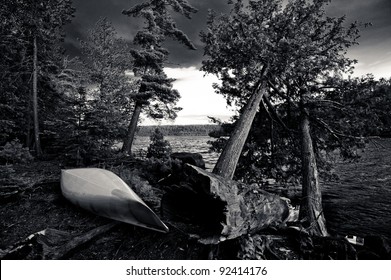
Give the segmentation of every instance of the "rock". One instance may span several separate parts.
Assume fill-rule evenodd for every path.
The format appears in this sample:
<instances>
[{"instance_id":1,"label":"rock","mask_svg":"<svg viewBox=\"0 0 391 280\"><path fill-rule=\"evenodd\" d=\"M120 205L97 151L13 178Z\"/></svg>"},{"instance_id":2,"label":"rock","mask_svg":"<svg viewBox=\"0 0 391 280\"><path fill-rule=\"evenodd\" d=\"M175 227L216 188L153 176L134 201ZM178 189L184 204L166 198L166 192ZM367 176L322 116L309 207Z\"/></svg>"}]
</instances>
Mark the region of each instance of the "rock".
<instances>
[{"instance_id":1,"label":"rock","mask_svg":"<svg viewBox=\"0 0 391 280\"><path fill-rule=\"evenodd\" d=\"M337 237L329 236L325 237L311 236L312 237L306 236L312 239L312 246L306 253L302 246L301 247L303 254L303 259L324 260L331 260L329 259L338 260L357 260L357 252L352 244L349 243L345 238L341 237ZM302 242L305 238L302 235Z\"/></svg>"},{"instance_id":2,"label":"rock","mask_svg":"<svg viewBox=\"0 0 391 280\"><path fill-rule=\"evenodd\" d=\"M382 237L380 236L365 236L364 239L364 245L362 246L356 246L358 253L358 258L364 260L375 259L379 260L380 259L391 259L391 248L387 241Z\"/></svg>"},{"instance_id":3,"label":"rock","mask_svg":"<svg viewBox=\"0 0 391 280\"><path fill-rule=\"evenodd\" d=\"M184 164L187 163L191 165L199 167L205 169L205 163L201 154L197 153L179 152L177 153L172 153L170 156L171 158L181 160Z\"/></svg>"}]
</instances>

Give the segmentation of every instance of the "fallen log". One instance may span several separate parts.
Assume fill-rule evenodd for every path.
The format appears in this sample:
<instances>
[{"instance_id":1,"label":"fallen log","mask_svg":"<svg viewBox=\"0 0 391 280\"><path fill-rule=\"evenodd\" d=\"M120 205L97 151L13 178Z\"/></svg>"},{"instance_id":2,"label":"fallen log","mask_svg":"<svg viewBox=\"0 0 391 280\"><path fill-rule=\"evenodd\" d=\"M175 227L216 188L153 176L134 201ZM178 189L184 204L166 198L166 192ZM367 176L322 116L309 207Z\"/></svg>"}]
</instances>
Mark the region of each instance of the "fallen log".
<instances>
[{"instance_id":1,"label":"fallen log","mask_svg":"<svg viewBox=\"0 0 391 280\"><path fill-rule=\"evenodd\" d=\"M67 242L61 245L57 246L53 245L53 241L56 242L56 238L51 240L41 236L38 241L43 247L43 259L51 259L53 260L62 258L70 253L80 246L90 241L98 236L103 234L109 231L119 224L119 222L111 222L111 223L98 227L87 232L79 236L73 238Z\"/></svg>"},{"instance_id":2,"label":"fallen log","mask_svg":"<svg viewBox=\"0 0 391 280\"><path fill-rule=\"evenodd\" d=\"M222 241L239 237L245 234L251 234L270 227L277 227L285 222L289 215L289 209L287 201L278 196L259 189L255 189L248 185L233 181L191 165L186 164L185 169L186 179L178 186L173 186L164 196L162 202L163 215L168 216L173 220L178 220L177 225L204 244L217 244Z\"/></svg>"},{"instance_id":3,"label":"fallen log","mask_svg":"<svg viewBox=\"0 0 391 280\"><path fill-rule=\"evenodd\" d=\"M32 234L25 239L11 246L4 250L0 250L0 259L60 259L65 257L79 247L97 237L109 231L119 224L118 222L111 222L111 223L95 228L83 234L76 236L67 232L49 228Z\"/></svg>"}]
</instances>

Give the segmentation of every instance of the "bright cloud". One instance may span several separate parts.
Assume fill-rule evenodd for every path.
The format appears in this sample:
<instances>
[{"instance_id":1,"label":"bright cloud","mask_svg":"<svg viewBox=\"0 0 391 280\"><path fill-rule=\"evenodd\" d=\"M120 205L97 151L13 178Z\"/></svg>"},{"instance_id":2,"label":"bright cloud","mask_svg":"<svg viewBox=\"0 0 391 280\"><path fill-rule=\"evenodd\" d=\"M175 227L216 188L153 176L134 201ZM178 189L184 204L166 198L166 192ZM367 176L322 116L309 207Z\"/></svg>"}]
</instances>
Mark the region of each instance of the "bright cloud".
<instances>
[{"instance_id":1,"label":"bright cloud","mask_svg":"<svg viewBox=\"0 0 391 280\"><path fill-rule=\"evenodd\" d=\"M144 125L165 124L206 124L210 123L208 117L211 116L219 118L223 120L228 120L230 116L234 115L234 111L226 107L226 101L222 96L215 93L212 85L219 82L215 76L205 74L194 67L187 68L165 68L165 72L168 77L176 79L172 86L179 91L181 95L181 98L176 106L183 108L178 114L177 118L174 122L166 121L157 122L149 119L145 119L142 124Z\"/></svg>"}]
</instances>

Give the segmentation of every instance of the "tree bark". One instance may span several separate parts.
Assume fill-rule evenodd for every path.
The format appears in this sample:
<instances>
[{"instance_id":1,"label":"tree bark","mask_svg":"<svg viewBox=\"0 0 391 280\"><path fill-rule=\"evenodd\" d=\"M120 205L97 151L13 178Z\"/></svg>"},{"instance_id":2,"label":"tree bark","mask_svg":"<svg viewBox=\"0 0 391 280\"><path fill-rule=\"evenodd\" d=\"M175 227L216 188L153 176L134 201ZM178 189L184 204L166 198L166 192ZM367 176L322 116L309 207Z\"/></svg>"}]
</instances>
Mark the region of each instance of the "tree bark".
<instances>
[{"instance_id":1,"label":"tree bark","mask_svg":"<svg viewBox=\"0 0 391 280\"><path fill-rule=\"evenodd\" d=\"M31 136L32 126L32 118L31 114L32 110L32 96L33 95L29 94L28 107L27 106L26 117L26 137L25 146L30 149L31 147L32 149L32 140Z\"/></svg>"},{"instance_id":2,"label":"tree bark","mask_svg":"<svg viewBox=\"0 0 391 280\"><path fill-rule=\"evenodd\" d=\"M131 154L131 150L137 127L137 125L142 108L142 103L140 102L136 102L134 111L128 129L126 136L123 142L125 142L123 144L122 151L128 153L126 154Z\"/></svg>"},{"instance_id":3,"label":"tree bark","mask_svg":"<svg viewBox=\"0 0 391 280\"><path fill-rule=\"evenodd\" d=\"M270 118L270 144L271 160L273 164L274 162L274 153L275 149L274 136L274 129L273 120L274 119Z\"/></svg>"},{"instance_id":4,"label":"tree bark","mask_svg":"<svg viewBox=\"0 0 391 280\"><path fill-rule=\"evenodd\" d=\"M37 38L38 37L34 36L33 47L33 95L32 99L33 105L33 111L34 133L34 139L36 152L36 156L39 157L42 155L41 145L40 141L39 130L38 106L38 99L37 86L38 66L37 59L38 61L37 54Z\"/></svg>"},{"instance_id":5,"label":"tree bark","mask_svg":"<svg viewBox=\"0 0 391 280\"><path fill-rule=\"evenodd\" d=\"M237 238L245 234L251 234L267 228L271 226L277 227L282 224L288 219L290 210L286 201L278 196L267 192L220 176L209 172L201 168L186 164L184 169L186 176L180 186L171 186L170 190L165 193L163 197L161 206L165 217L169 217L171 222L177 221L177 227L197 238L199 242L206 244L217 244L223 241Z\"/></svg>"},{"instance_id":6,"label":"tree bark","mask_svg":"<svg viewBox=\"0 0 391 280\"><path fill-rule=\"evenodd\" d=\"M213 173L221 176L227 179L232 179L239 159L244 145L250 130L251 126L264 94L266 92L266 88L265 83L261 83L251 97L245 106L242 114L236 125L234 130L218 160L214 168Z\"/></svg>"},{"instance_id":7,"label":"tree bark","mask_svg":"<svg viewBox=\"0 0 391 280\"><path fill-rule=\"evenodd\" d=\"M312 139L310 133L310 124L307 111L303 109L302 112L301 128L302 160L302 175L303 179L302 184L302 201L300 211L300 219L306 221L308 224L308 231L311 235L322 236L326 236L328 235L325 223L322 204L322 196L319 183L317 166Z\"/></svg>"}]
</instances>

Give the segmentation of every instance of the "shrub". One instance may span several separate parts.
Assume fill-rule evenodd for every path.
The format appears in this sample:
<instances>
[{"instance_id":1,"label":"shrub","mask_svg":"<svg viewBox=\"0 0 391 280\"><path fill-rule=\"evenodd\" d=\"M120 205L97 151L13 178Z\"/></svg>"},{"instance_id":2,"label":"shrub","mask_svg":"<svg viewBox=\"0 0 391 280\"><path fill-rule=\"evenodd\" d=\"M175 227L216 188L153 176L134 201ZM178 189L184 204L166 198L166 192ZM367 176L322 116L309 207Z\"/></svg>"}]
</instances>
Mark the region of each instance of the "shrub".
<instances>
[{"instance_id":1,"label":"shrub","mask_svg":"<svg viewBox=\"0 0 391 280\"><path fill-rule=\"evenodd\" d=\"M29 152L28 148L23 147L23 146L18 139L15 139L14 141L8 142L1 148L0 153L0 163L4 164L13 163L26 163L33 160L33 156Z\"/></svg>"},{"instance_id":2,"label":"shrub","mask_svg":"<svg viewBox=\"0 0 391 280\"><path fill-rule=\"evenodd\" d=\"M136 169L132 169L125 166L118 166L110 169L115 173L127 184L128 184L135 193L140 196L140 198L150 206L154 208L159 208L160 202L152 187L147 180L143 178L141 170Z\"/></svg>"},{"instance_id":3,"label":"shrub","mask_svg":"<svg viewBox=\"0 0 391 280\"><path fill-rule=\"evenodd\" d=\"M161 159L155 158L153 157L146 160L146 171L147 171L149 175L148 176L150 181L153 181L161 179L171 174L176 173L177 173L181 166L181 161L177 159L173 159L169 157Z\"/></svg>"},{"instance_id":4,"label":"shrub","mask_svg":"<svg viewBox=\"0 0 391 280\"><path fill-rule=\"evenodd\" d=\"M150 137L151 143L148 148L147 154L147 158L156 158L160 159L169 157L172 151L170 143L166 140L164 140L164 137L161 131L157 128L154 132Z\"/></svg>"}]
</instances>

